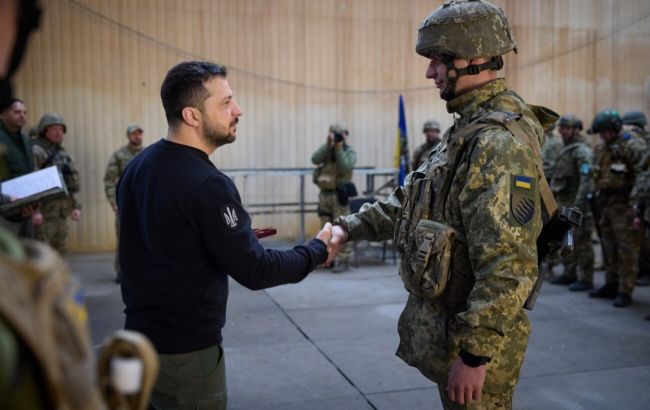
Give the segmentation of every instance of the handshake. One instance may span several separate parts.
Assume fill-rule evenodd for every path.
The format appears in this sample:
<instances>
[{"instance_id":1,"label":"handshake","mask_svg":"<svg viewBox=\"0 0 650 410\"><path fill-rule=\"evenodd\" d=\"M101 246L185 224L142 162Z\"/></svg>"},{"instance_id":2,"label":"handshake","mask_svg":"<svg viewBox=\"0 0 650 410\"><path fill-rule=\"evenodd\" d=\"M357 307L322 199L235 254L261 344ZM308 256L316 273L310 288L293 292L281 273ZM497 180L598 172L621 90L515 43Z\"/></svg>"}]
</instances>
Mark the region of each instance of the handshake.
<instances>
[{"instance_id":1,"label":"handshake","mask_svg":"<svg viewBox=\"0 0 650 410\"><path fill-rule=\"evenodd\" d=\"M323 227L316 236L316 238L322 241L327 246L328 254L328 258L325 264L326 266L331 264L342 250L345 243L348 239L348 233L339 225L333 225L328 222Z\"/></svg>"}]
</instances>

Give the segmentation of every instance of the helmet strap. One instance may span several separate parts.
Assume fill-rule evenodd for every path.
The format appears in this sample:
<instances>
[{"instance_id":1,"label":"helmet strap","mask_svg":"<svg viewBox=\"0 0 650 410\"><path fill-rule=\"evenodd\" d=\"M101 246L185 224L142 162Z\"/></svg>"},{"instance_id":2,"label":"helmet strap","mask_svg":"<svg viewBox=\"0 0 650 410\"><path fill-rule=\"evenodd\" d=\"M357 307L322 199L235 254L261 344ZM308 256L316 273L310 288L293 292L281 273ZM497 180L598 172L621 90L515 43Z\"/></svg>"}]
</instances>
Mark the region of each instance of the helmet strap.
<instances>
[{"instance_id":1,"label":"helmet strap","mask_svg":"<svg viewBox=\"0 0 650 410\"><path fill-rule=\"evenodd\" d=\"M500 70L504 64L501 56L492 57L491 60L482 64L471 64L463 68L457 68L454 64L454 57L447 55L441 60L447 66L447 84L445 88L441 93L441 97L447 101L449 101L455 97L455 86L459 77L466 75L476 75L485 70Z\"/></svg>"}]
</instances>

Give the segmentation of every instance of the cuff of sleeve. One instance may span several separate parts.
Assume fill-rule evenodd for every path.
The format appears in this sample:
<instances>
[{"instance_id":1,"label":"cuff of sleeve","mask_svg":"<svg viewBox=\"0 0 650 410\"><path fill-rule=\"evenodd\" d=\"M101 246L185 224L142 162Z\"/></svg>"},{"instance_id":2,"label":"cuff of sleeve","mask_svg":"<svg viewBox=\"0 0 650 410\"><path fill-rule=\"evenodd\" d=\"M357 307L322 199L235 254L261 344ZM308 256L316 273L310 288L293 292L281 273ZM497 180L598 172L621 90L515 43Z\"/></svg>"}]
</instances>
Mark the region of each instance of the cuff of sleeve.
<instances>
[{"instance_id":1,"label":"cuff of sleeve","mask_svg":"<svg viewBox=\"0 0 650 410\"><path fill-rule=\"evenodd\" d=\"M313 264L309 270L310 272L317 266L326 262L328 255L327 248L326 244L322 241L318 239L314 238L309 241L306 246L313 250L314 257Z\"/></svg>"},{"instance_id":2,"label":"cuff of sleeve","mask_svg":"<svg viewBox=\"0 0 650 410\"><path fill-rule=\"evenodd\" d=\"M465 350L461 349L459 355L464 364L468 366L473 368L481 366L486 364L491 361L491 358L484 356L477 356L470 353Z\"/></svg>"},{"instance_id":3,"label":"cuff of sleeve","mask_svg":"<svg viewBox=\"0 0 650 410\"><path fill-rule=\"evenodd\" d=\"M334 222L335 225L340 225L347 232L348 236L348 241L352 241L360 239L362 235L362 226L363 222L359 219L353 215L339 216Z\"/></svg>"}]
</instances>

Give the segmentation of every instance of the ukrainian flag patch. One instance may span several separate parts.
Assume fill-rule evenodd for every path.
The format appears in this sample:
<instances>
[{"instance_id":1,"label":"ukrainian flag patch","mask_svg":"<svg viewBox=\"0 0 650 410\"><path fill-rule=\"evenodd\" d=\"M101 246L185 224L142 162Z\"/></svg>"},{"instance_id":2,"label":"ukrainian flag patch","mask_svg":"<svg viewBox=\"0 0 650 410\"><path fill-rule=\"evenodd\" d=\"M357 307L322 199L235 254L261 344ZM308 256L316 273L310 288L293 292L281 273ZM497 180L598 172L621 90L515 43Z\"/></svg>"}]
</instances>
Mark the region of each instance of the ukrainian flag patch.
<instances>
[{"instance_id":1,"label":"ukrainian flag patch","mask_svg":"<svg viewBox=\"0 0 650 410\"><path fill-rule=\"evenodd\" d=\"M528 189L528 190L532 188L533 179L534 178L520 175L515 175L515 187L519 188Z\"/></svg>"}]
</instances>

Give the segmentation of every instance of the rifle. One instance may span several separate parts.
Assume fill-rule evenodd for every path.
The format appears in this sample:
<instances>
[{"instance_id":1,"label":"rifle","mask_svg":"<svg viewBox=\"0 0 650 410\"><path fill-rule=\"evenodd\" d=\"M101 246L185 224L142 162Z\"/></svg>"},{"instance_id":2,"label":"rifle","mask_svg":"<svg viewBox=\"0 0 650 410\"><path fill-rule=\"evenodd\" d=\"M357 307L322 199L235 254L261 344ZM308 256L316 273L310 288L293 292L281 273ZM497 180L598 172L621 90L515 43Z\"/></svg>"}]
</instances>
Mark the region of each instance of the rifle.
<instances>
[{"instance_id":1,"label":"rifle","mask_svg":"<svg viewBox=\"0 0 650 410\"><path fill-rule=\"evenodd\" d=\"M580 226L582 222L582 212L576 207L571 208L567 207L561 207L555 213L549 221L544 226L537 240L538 264L540 267L545 258L550 254L554 253L559 250L562 257L570 255L573 251L574 243L574 239L573 235L574 229ZM524 309L532 310L535 304L543 282L542 274L538 272L538 277L530 294L524 305Z\"/></svg>"}]
</instances>

